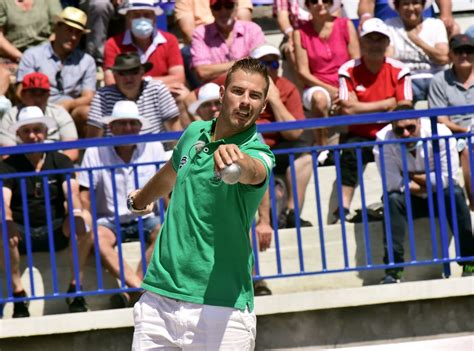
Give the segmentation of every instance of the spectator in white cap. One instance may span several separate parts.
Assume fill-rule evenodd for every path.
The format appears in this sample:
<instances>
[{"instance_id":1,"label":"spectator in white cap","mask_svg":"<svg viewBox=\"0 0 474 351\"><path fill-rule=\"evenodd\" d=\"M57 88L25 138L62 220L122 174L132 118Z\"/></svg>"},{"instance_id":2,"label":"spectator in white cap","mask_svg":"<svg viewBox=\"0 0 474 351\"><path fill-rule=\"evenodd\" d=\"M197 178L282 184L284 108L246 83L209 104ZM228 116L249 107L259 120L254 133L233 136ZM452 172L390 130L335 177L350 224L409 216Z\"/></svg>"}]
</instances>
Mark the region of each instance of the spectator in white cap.
<instances>
[{"instance_id":1,"label":"spectator in white cap","mask_svg":"<svg viewBox=\"0 0 474 351\"><path fill-rule=\"evenodd\" d=\"M74 266L78 267L81 281L84 265L93 243L93 239L89 231L91 224L90 212L83 210L79 195L79 187L75 178L74 166L70 159L62 153L52 151L50 152L32 152L12 155L0 163L0 174L12 174L26 172L40 173L38 175L25 177L26 189L23 188L19 178L11 177L3 179L3 198L5 209L6 226L8 231L13 293L13 297L27 297L20 278L20 254L27 254L27 246L25 242L25 235L30 235L32 252L42 251L59 250L66 248L71 238L70 217L68 213L72 212L75 222L76 238L78 253L78 259L76 263L71 257L71 274L72 278L67 293L73 293L81 289L80 282L76 281L74 273ZM48 129L56 126L54 119L44 116L43 112L38 106L29 106L22 109L19 113L17 121L10 126L10 131L17 136L19 143L24 144L44 143L46 138ZM85 300L81 295L72 299L67 299L70 312L84 312L88 310ZM29 317L28 306L27 302L18 302L14 305L13 318ZM40 172L65 169L64 173L58 173L42 176ZM0 253L4 251L3 240L0 244ZM53 239L54 248L50 247L50 235ZM47 218L47 205L51 217ZM26 205L23 201L23 195L26 195ZM48 186L48 192L45 191L45 185ZM28 216L26 221L25 210ZM73 207L69 208L70 202Z\"/></svg>"},{"instance_id":2,"label":"spectator in white cap","mask_svg":"<svg viewBox=\"0 0 474 351\"><path fill-rule=\"evenodd\" d=\"M141 143L136 144L132 141L132 137L139 134L142 127L146 128L149 123L147 119L142 117L135 102L131 101L117 101L114 106L111 116L105 117L103 122L107 123L113 136L131 136L131 142L125 145L88 148L85 152L81 167L86 168L101 167L93 172L93 181L91 185L87 172L80 172L78 178L81 189L81 198L85 207L90 210L90 188L94 189L100 254L105 266L114 277L120 279L120 271L119 258L115 248L117 244L117 236L120 236L122 242L138 240L140 228L137 216L130 213L127 208L126 201L128 193L136 188L134 181L138 181L138 187L141 187L155 174L160 161L165 161L166 156L162 144L158 142ZM150 258L153 246L160 228L160 218L154 212L143 217L143 232L147 247L145 255L147 262ZM124 261L124 283L130 288L139 288L143 277L143 266L139 264L136 272ZM131 306L136 299L138 295L124 293L112 296L111 303L114 308ZM153 164L138 166L136 176L131 166L119 167L114 169L114 173L108 168L103 168L119 164L132 165L139 165L144 163L153 163ZM111 177L116 178L115 187ZM118 218L115 217L115 210L118 210Z\"/></svg>"},{"instance_id":3,"label":"spectator in white cap","mask_svg":"<svg viewBox=\"0 0 474 351\"><path fill-rule=\"evenodd\" d=\"M218 84L212 83L208 83L199 88L198 95L198 99L189 105L188 110L189 114L192 116L192 120L205 120L207 121L217 117L219 113L221 105L220 100L220 88Z\"/></svg>"},{"instance_id":4,"label":"spectator in white cap","mask_svg":"<svg viewBox=\"0 0 474 351\"><path fill-rule=\"evenodd\" d=\"M430 82L434 74L444 70L449 62L448 34L444 23L439 19L423 17L423 10L431 6L432 0L423 0L419 1L407 0L389 0L388 5L400 15L397 17L391 18L386 21L389 30L390 44L387 55L404 63L409 70L412 82L413 98L414 103L421 100L427 100Z\"/></svg>"},{"instance_id":5,"label":"spectator in white cap","mask_svg":"<svg viewBox=\"0 0 474 351\"><path fill-rule=\"evenodd\" d=\"M153 64L153 68L145 75L160 80L170 88L176 85L184 84L185 79L183 62L177 38L173 34L160 30L156 28L156 17L164 13L156 0L129 0L125 6L119 10L120 14L125 15L126 23L126 31L107 40L104 50L104 61L105 81L106 85L114 84L115 80L112 71L112 67L118 54L130 52L136 52L139 54L141 63L149 62Z\"/></svg>"}]
</instances>

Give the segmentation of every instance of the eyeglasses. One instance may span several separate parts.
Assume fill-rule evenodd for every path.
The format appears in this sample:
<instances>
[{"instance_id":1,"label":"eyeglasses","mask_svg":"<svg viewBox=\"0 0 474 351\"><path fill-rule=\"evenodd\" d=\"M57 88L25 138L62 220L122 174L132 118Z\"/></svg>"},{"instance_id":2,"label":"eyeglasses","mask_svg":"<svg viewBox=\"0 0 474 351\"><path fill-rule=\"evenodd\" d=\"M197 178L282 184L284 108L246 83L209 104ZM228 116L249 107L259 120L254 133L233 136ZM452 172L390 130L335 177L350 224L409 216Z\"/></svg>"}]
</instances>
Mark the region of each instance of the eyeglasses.
<instances>
[{"instance_id":1,"label":"eyeglasses","mask_svg":"<svg viewBox=\"0 0 474 351\"><path fill-rule=\"evenodd\" d=\"M454 49L453 52L456 55L460 55L464 54L469 55L474 54L474 48L470 47L461 47Z\"/></svg>"},{"instance_id":2,"label":"eyeglasses","mask_svg":"<svg viewBox=\"0 0 474 351\"><path fill-rule=\"evenodd\" d=\"M59 93L63 93L64 92L64 88L62 75L62 71L60 70L58 70L55 77L56 82L56 86Z\"/></svg>"},{"instance_id":3,"label":"eyeglasses","mask_svg":"<svg viewBox=\"0 0 474 351\"><path fill-rule=\"evenodd\" d=\"M235 5L236 4L232 2L228 2L222 3L223 2L218 2L211 6L211 9L214 11L219 11L223 8L230 10L234 9Z\"/></svg>"},{"instance_id":4,"label":"eyeglasses","mask_svg":"<svg viewBox=\"0 0 474 351\"><path fill-rule=\"evenodd\" d=\"M123 77L128 76L138 75L140 73L141 69L141 67L138 67L133 69L127 70L120 70L115 72L118 74L118 75Z\"/></svg>"},{"instance_id":5,"label":"eyeglasses","mask_svg":"<svg viewBox=\"0 0 474 351\"><path fill-rule=\"evenodd\" d=\"M314 5L319 3L319 0L308 0L310 4ZM322 0L322 3L325 4L332 4L332 0Z\"/></svg>"},{"instance_id":6,"label":"eyeglasses","mask_svg":"<svg viewBox=\"0 0 474 351\"><path fill-rule=\"evenodd\" d=\"M274 70L278 69L280 65L278 60L274 60L268 61L264 60L260 60L260 63L265 66Z\"/></svg>"},{"instance_id":7,"label":"eyeglasses","mask_svg":"<svg viewBox=\"0 0 474 351\"><path fill-rule=\"evenodd\" d=\"M395 127L392 129L395 135L399 136L403 136L405 130L406 130L411 134L415 132L417 127L416 124L411 124L403 127L401 126Z\"/></svg>"}]
</instances>

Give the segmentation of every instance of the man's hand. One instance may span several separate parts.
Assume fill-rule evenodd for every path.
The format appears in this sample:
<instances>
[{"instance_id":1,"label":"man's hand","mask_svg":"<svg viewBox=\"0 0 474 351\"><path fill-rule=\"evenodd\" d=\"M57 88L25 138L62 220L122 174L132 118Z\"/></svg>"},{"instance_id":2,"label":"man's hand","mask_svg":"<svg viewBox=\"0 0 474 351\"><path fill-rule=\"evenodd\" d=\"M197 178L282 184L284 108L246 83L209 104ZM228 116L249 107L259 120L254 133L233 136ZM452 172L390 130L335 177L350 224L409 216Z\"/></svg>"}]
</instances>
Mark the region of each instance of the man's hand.
<instances>
[{"instance_id":1,"label":"man's hand","mask_svg":"<svg viewBox=\"0 0 474 351\"><path fill-rule=\"evenodd\" d=\"M454 28L455 22L453 17L451 13L451 15L445 14L441 14L439 18L442 20L447 30L448 34L451 34Z\"/></svg>"},{"instance_id":2,"label":"man's hand","mask_svg":"<svg viewBox=\"0 0 474 351\"><path fill-rule=\"evenodd\" d=\"M271 243L273 230L269 223L262 221L259 220L257 224L256 225L256 233L258 240L259 251L263 252L264 251L269 248Z\"/></svg>"},{"instance_id":3,"label":"man's hand","mask_svg":"<svg viewBox=\"0 0 474 351\"><path fill-rule=\"evenodd\" d=\"M189 94L190 93L189 89L182 83L178 82L176 83L172 83L168 84L168 88L176 101L177 102L183 102Z\"/></svg>"},{"instance_id":4,"label":"man's hand","mask_svg":"<svg viewBox=\"0 0 474 351\"><path fill-rule=\"evenodd\" d=\"M223 144L218 147L214 154L215 172L219 172L228 166L239 161L244 159L244 154L240 150L237 145L233 144Z\"/></svg>"},{"instance_id":5,"label":"man's hand","mask_svg":"<svg viewBox=\"0 0 474 351\"><path fill-rule=\"evenodd\" d=\"M269 101L271 102L275 101L280 100L280 93L278 89L272 79L270 77L269 82L269 88L267 96Z\"/></svg>"}]
</instances>

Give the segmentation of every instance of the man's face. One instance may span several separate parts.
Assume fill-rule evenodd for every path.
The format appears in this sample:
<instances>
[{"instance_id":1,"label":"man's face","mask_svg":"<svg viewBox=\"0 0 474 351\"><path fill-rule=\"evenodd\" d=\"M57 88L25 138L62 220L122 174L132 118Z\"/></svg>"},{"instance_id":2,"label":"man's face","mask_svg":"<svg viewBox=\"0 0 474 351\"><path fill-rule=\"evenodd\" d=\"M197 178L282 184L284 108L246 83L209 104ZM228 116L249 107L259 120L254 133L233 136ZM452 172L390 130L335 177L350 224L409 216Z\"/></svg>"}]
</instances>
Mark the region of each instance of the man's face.
<instances>
[{"instance_id":1,"label":"man's face","mask_svg":"<svg viewBox=\"0 0 474 351\"><path fill-rule=\"evenodd\" d=\"M235 3L227 0L221 0L211 6L211 11L215 19L216 26L220 28L225 29L231 28L235 22L235 17L236 5Z\"/></svg>"},{"instance_id":2,"label":"man's face","mask_svg":"<svg viewBox=\"0 0 474 351\"><path fill-rule=\"evenodd\" d=\"M454 67L457 68L464 68L469 69L474 67L474 47L466 46L462 46L453 50L450 50L449 55Z\"/></svg>"},{"instance_id":3,"label":"man's face","mask_svg":"<svg viewBox=\"0 0 474 351\"><path fill-rule=\"evenodd\" d=\"M257 73L249 73L242 70L237 70L232 75L229 84L226 88L222 87L220 91L222 106L221 113L219 117L235 135L247 129L255 123L261 112L265 107L267 102L265 93L266 89L266 82L264 77Z\"/></svg>"},{"instance_id":4,"label":"man's face","mask_svg":"<svg viewBox=\"0 0 474 351\"><path fill-rule=\"evenodd\" d=\"M71 52L75 50L78 45L83 34L83 32L76 28L69 26L66 23L58 22L55 31L55 42L58 43L61 48L66 52Z\"/></svg>"},{"instance_id":5,"label":"man's face","mask_svg":"<svg viewBox=\"0 0 474 351\"><path fill-rule=\"evenodd\" d=\"M42 143L46 139L47 133L47 128L45 124L41 123L31 123L33 124L28 124L21 127L17 130L17 135L23 144L27 144Z\"/></svg>"},{"instance_id":6,"label":"man's face","mask_svg":"<svg viewBox=\"0 0 474 351\"><path fill-rule=\"evenodd\" d=\"M362 56L376 58L383 58L388 47L390 43L389 38L382 34L377 32L372 32L360 38L361 50Z\"/></svg>"},{"instance_id":7,"label":"man's face","mask_svg":"<svg viewBox=\"0 0 474 351\"><path fill-rule=\"evenodd\" d=\"M199 117L206 121L212 120L218 116L221 110L221 103L218 98L215 100L207 101L201 104L201 105L197 110L196 112Z\"/></svg>"},{"instance_id":8,"label":"man's face","mask_svg":"<svg viewBox=\"0 0 474 351\"><path fill-rule=\"evenodd\" d=\"M415 138L420 137L420 133L421 125L419 119L407 119L405 120L401 120L392 122L392 130L396 137L402 139ZM407 143L407 147L409 148L413 147L415 143Z\"/></svg>"},{"instance_id":9,"label":"man's face","mask_svg":"<svg viewBox=\"0 0 474 351\"><path fill-rule=\"evenodd\" d=\"M140 132L142 125L140 121L135 119L122 119L111 122L109 126L111 131L112 135L116 136L131 135L138 135Z\"/></svg>"},{"instance_id":10,"label":"man's face","mask_svg":"<svg viewBox=\"0 0 474 351\"><path fill-rule=\"evenodd\" d=\"M400 0L398 5L397 10L401 19L405 23L410 24L414 24L418 23L422 21L422 16L424 4L424 1L420 0Z\"/></svg>"},{"instance_id":11,"label":"man's face","mask_svg":"<svg viewBox=\"0 0 474 351\"><path fill-rule=\"evenodd\" d=\"M22 90L21 95L22 103L26 106L37 106L44 112L46 108L47 103L49 96L49 91L44 89L29 89L25 90Z\"/></svg>"},{"instance_id":12,"label":"man's face","mask_svg":"<svg viewBox=\"0 0 474 351\"><path fill-rule=\"evenodd\" d=\"M153 21L154 27L156 24L156 16L154 11L150 10L131 10L127 12L126 17L126 23L127 29L131 29L132 24L132 20L141 18L145 18L149 19Z\"/></svg>"},{"instance_id":13,"label":"man's face","mask_svg":"<svg viewBox=\"0 0 474 351\"><path fill-rule=\"evenodd\" d=\"M123 94L127 95L126 92L135 92L139 90L141 85L142 80L144 73L143 67L138 67L128 70L114 71L113 73L118 88Z\"/></svg>"}]
</instances>

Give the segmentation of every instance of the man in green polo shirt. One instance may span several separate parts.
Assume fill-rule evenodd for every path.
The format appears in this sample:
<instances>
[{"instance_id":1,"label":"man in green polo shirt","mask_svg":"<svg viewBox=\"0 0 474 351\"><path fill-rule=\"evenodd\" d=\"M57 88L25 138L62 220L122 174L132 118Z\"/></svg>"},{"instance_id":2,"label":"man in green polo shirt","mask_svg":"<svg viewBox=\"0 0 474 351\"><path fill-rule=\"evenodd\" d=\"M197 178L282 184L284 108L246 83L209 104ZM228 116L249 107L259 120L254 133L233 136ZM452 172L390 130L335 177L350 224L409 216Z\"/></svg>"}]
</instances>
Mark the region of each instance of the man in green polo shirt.
<instances>
[{"instance_id":1,"label":"man in green polo shirt","mask_svg":"<svg viewBox=\"0 0 474 351\"><path fill-rule=\"evenodd\" d=\"M274 157L269 148L258 139L256 131L255 121L266 105L269 80L266 69L258 60L247 58L236 62L229 72L224 87L219 88L222 107L219 117L211 121L198 121L191 124L183 134L173 152L173 156L143 188L129 195L129 207L132 212L145 213L153 208L151 204L159 197L166 196L172 189L172 196L161 232L157 240L154 253L142 286L146 291L134 308L135 328L133 344L134 350L168 347L177 349L191 346L197 349L220 349L253 350L256 336L256 319L254 314L252 280L253 255L248 233L258 207L268 185L269 176L274 163ZM225 183L218 174L230 164L236 164L242 169L237 183L232 185Z\"/></svg>"}]
</instances>

